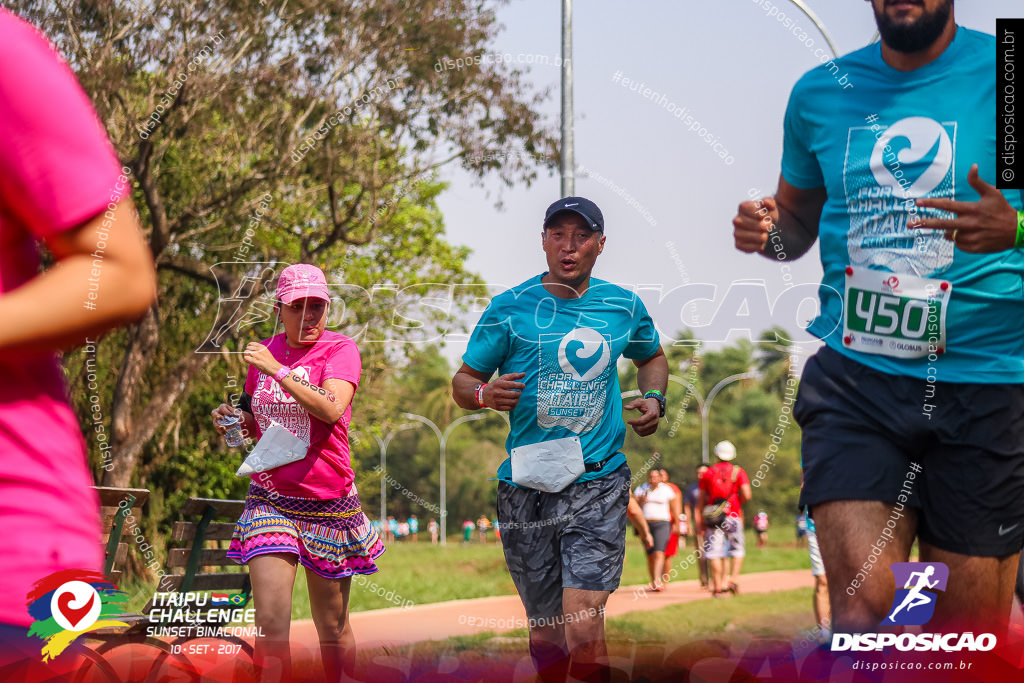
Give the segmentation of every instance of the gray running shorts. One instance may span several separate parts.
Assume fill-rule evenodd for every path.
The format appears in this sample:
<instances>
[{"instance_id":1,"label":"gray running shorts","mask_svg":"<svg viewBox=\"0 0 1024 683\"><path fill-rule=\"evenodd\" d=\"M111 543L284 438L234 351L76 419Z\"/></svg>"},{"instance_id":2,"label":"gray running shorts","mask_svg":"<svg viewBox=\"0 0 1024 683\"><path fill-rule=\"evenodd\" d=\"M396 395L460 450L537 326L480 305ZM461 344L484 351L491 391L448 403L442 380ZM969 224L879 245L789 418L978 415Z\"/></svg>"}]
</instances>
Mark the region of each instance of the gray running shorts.
<instances>
[{"instance_id":1,"label":"gray running shorts","mask_svg":"<svg viewBox=\"0 0 1024 683\"><path fill-rule=\"evenodd\" d=\"M624 560L626 515L630 488L630 469L624 464L608 475L585 482L575 483L558 493L547 493L499 482L497 501L498 522L507 566L530 619L548 619L562 614L562 589L569 588L596 591L614 591L619 585Z\"/></svg>"}]
</instances>

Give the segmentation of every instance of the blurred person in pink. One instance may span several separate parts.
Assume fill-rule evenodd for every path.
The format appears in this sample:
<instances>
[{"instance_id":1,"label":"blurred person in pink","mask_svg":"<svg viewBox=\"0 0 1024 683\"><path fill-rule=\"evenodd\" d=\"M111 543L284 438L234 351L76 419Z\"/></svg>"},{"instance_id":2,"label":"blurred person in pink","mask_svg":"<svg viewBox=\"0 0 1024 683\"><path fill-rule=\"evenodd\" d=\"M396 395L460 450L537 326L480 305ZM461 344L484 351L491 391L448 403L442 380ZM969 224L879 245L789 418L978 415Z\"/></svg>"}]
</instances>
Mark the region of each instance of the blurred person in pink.
<instances>
[{"instance_id":1,"label":"blurred person in pink","mask_svg":"<svg viewBox=\"0 0 1024 683\"><path fill-rule=\"evenodd\" d=\"M26 596L36 581L66 569L102 570L99 504L88 465L83 434L70 405L57 352L143 315L156 297L155 272L131 199L130 170L122 169L92 106L67 65L38 30L6 10L0 9L0 116L0 326L0 372L5 382L0 402L0 525L6 537L0 557L0 665L29 656L39 660L39 641L29 643L25 636L32 619L26 609ZM51 252L56 265L40 273L40 242Z\"/></svg>"}]
</instances>

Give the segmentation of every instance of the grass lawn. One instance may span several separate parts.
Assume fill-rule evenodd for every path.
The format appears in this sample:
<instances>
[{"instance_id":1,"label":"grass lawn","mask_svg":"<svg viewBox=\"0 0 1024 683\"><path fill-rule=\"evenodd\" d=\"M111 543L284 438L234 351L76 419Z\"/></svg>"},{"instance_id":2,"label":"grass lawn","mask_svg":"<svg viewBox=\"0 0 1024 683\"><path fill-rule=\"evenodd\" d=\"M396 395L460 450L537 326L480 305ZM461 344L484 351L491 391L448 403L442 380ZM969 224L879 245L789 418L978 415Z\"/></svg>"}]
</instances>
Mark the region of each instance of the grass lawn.
<instances>
[{"instance_id":1,"label":"grass lawn","mask_svg":"<svg viewBox=\"0 0 1024 683\"><path fill-rule=\"evenodd\" d=\"M514 595L516 591L507 570L501 546L492 541L486 545L475 542L465 545L453 535L446 547L434 546L427 542L393 544L377 562L381 572L367 577L365 583L353 582L350 610L360 611L399 606L408 602L418 604L501 595ZM743 568L743 573L749 573L810 567L806 548L796 548L793 543L772 545L762 549L756 548L753 531L747 533L747 556ZM629 533L621 585L634 585L648 582L646 558L639 539ZM301 571L297 577L293 600L293 619L309 619L309 607L304 575ZM674 580L698 579L698 572L694 556L687 570L678 571ZM676 556L677 565L695 551L689 547Z\"/></svg>"},{"instance_id":2,"label":"grass lawn","mask_svg":"<svg viewBox=\"0 0 1024 683\"><path fill-rule=\"evenodd\" d=\"M477 543L463 544L460 537L451 536L446 547L430 545L428 535L423 533L427 541L393 543L378 561L380 573L353 580L350 609L356 611L501 595L514 595L516 591L507 571L501 546L489 534L487 544ZM810 567L806 548L796 548L792 542L771 544L765 548L756 548L753 531L747 531L747 555L743 568L746 573ZM648 581L645 555L639 540L629 531L622 585L644 584ZM297 574L293 596L293 619L310 619L309 603L304 571L300 569ZM144 582L132 582L121 587L131 597L128 606L131 611L139 611L152 596L154 587ZM690 558L689 567L677 573L673 580L697 579L698 575L693 547L686 547L676 557L676 568Z\"/></svg>"}]
</instances>

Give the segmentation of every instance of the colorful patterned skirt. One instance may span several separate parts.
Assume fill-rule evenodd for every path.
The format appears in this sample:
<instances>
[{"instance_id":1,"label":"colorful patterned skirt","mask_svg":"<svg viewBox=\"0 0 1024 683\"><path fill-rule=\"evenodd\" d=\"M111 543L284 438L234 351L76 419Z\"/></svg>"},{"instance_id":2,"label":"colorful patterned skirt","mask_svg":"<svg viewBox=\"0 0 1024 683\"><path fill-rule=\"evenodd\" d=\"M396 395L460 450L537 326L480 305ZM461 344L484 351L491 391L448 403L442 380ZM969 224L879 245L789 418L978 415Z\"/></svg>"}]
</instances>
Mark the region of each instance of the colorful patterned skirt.
<instances>
[{"instance_id":1,"label":"colorful patterned skirt","mask_svg":"<svg viewBox=\"0 0 1024 683\"><path fill-rule=\"evenodd\" d=\"M227 555L231 559L242 565L260 554L284 553L297 555L302 566L322 577L332 579L378 572L375 561L386 549L362 511L358 495L354 492L347 497L325 500L284 496L279 494L272 496L270 491L252 483L248 492L243 513L236 524Z\"/></svg>"}]
</instances>

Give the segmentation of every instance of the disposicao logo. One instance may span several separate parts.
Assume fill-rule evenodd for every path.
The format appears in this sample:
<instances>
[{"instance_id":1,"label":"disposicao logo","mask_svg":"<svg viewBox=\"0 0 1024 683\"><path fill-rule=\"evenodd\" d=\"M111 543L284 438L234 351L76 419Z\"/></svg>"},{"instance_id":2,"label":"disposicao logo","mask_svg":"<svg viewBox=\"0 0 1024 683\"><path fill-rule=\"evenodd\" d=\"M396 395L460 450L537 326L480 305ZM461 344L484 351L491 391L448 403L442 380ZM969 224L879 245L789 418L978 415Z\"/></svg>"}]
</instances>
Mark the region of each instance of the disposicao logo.
<instances>
[{"instance_id":1,"label":"disposicao logo","mask_svg":"<svg viewBox=\"0 0 1024 683\"><path fill-rule=\"evenodd\" d=\"M54 573L37 582L27 596L28 610L34 621L29 628L28 635L37 637L45 641L42 652L44 662L60 655L78 636L90 631L118 626L129 626L124 622L103 618L122 613L127 596L99 572L79 569L69 569Z\"/></svg>"},{"instance_id":2,"label":"disposicao logo","mask_svg":"<svg viewBox=\"0 0 1024 683\"><path fill-rule=\"evenodd\" d=\"M890 564L897 588L893 604L888 615L882 622L882 626L901 625L923 625L933 617L938 592L934 591L945 591L948 580L948 567L943 563L906 562Z\"/></svg>"},{"instance_id":3,"label":"disposicao logo","mask_svg":"<svg viewBox=\"0 0 1024 683\"><path fill-rule=\"evenodd\" d=\"M906 626L923 625L932 618L940 591L945 591L950 570L943 562L908 562L889 565L897 586L892 606L879 626ZM900 633L872 633L858 634L834 633L831 645L831 651L880 651L892 645L901 651L988 651L996 646L995 634L985 633L977 635L969 633Z\"/></svg>"}]
</instances>

